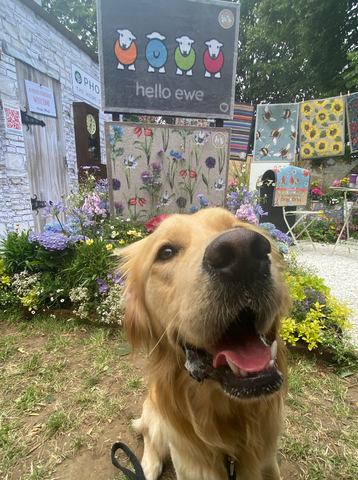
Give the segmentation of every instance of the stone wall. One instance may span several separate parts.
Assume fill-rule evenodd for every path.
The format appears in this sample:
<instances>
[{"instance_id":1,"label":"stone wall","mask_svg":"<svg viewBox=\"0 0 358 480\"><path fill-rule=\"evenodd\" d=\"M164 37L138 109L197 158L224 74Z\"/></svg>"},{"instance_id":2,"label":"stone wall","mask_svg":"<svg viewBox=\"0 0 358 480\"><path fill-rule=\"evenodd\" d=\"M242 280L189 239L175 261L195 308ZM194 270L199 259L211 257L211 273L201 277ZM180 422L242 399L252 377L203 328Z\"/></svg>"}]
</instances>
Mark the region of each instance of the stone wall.
<instances>
[{"instance_id":1,"label":"stone wall","mask_svg":"<svg viewBox=\"0 0 358 480\"><path fill-rule=\"evenodd\" d=\"M15 58L19 59L60 82L62 94L61 106L64 124L64 141L66 150L68 191L75 188L77 183L77 166L72 103L85 101L74 95L72 90L71 69L71 61L96 79L99 79L99 65L95 54L71 34L64 31L64 27L51 19L45 11L42 17L42 10L38 3L31 0L1 0L0 19L0 47L2 51L0 62L0 216L0 236L7 230L14 230L16 222L23 229L33 228L31 208L29 182L26 167L26 156L23 136L6 132L4 119L2 102L7 102L19 107L19 102ZM112 118L100 111L101 162L105 164L104 120Z\"/></svg>"}]
</instances>

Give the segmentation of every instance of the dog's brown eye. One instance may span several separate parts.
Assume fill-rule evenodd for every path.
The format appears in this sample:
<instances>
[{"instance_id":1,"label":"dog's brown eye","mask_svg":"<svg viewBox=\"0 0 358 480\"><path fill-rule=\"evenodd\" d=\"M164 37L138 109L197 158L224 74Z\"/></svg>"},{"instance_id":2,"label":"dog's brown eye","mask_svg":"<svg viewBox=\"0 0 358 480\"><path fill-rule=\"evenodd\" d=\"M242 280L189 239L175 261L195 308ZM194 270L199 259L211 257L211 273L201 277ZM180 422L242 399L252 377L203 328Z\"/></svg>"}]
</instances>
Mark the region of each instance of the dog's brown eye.
<instances>
[{"instance_id":1,"label":"dog's brown eye","mask_svg":"<svg viewBox=\"0 0 358 480\"><path fill-rule=\"evenodd\" d=\"M167 246L163 246L159 251L157 257L158 260L167 260L171 259L174 255L175 254L175 250L173 247Z\"/></svg>"}]
</instances>

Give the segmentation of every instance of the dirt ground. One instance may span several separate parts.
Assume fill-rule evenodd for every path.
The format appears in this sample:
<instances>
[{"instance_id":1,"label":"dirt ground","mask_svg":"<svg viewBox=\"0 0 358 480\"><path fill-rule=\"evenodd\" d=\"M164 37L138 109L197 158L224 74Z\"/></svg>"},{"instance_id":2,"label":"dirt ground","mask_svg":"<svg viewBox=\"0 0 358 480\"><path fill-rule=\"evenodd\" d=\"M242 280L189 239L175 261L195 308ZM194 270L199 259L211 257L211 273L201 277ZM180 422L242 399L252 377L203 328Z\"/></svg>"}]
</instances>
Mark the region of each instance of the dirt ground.
<instances>
[{"instance_id":1,"label":"dirt ground","mask_svg":"<svg viewBox=\"0 0 358 480\"><path fill-rule=\"evenodd\" d=\"M1 335L7 350L1 361L0 406L3 417L17 419L17 431L10 432L15 444L4 453L10 458L17 450L19 460L9 460L5 480L122 480L126 478L111 462L110 451L114 442L124 442L141 458L144 443L131 427L131 420L140 416L142 406L146 393L145 367L146 359L144 355L116 355L116 348L124 343L120 337L85 326L65 325L61 332L43 327L20 327L15 324L10 325L0 322ZM350 411L341 418L330 414L334 397L317 395L312 391L307 399L300 393L313 386L303 384L289 395L287 409L287 418L282 447L279 452L282 480L335 478L330 476L308 476L310 458L293 450L296 432L300 436L304 428L314 441L315 425L319 425L320 434L331 454L338 457L346 455L347 450L334 435L338 431L347 427L352 418L356 429L358 425L358 379L356 374L338 380L343 403L341 407ZM309 368L310 382L330 379L334 374L331 367L319 362L315 364L303 364L304 368ZM48 427L50 415L59 411L71 414L71 423L59 427L55 433L49 434ZM38 399L20 409L24 396L31 385L39 387ZM165 480L176 479L170 460L166 465L160 479ZM57 368L59 373L47 383L40 380L50 368ZM93 404L93 397L97 395L99 404ZM114 406L111 411L106 404L111 402ZM291 360L291 365L297 364L297 360ZM306 423L308 416L311 423ZM78 440L78 447L73 446Z\"/></svg>"}]
</instances>

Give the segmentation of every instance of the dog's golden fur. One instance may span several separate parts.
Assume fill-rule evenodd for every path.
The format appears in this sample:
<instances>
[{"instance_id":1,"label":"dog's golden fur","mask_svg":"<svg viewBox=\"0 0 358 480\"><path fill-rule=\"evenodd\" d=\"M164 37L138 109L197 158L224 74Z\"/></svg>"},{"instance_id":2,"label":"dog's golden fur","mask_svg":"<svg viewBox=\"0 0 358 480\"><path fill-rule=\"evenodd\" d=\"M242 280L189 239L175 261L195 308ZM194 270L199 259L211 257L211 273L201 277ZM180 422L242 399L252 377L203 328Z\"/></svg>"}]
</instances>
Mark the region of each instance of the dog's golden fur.
<instances>
[{"instance_id":1,"label":"dog's golden fur","mask_svg":"<svg viewBox=\"0 0 358 480\"><path fill-rule=\"evenodd\" d=\"M256 227L240 222L229 212L219 208L202 210L194 215L174 215L168 218L148 237L122 250L122 267L127 279L125 326L134 347L144 344L149 352L149 392L143 408L142 417L134 422L135 428L143 434L145 447L142 462L146 480L157 480L165 458L170 452L178 480L224 480L228 478L226 461L230 457L234 459L237 480L261 479L276 480L280 478L276 457L277 444L283 420L284 387L269 395L251 399L232 398L224 392L219 382L205 379L201 384L192 378L184 367L185 355L179 343L184 341L198 348L204 348L213 341L227 319L231 301L225 295L226 286L212 288L210 276L201 267L203 256L208 246L223 233L239 228L257 231ZM288 292L281 278L279 254L273 249L269 255L272 281L272 299L257 298L269 315L257 327L258 331L266 336L270 342L278 341L278 366L286 381L286 368L283 345L278 333L280 322L289 305ZM169 245L174 246L176 254L167 261L157 257L159 251Z\"/></svg>"}]
</instances>

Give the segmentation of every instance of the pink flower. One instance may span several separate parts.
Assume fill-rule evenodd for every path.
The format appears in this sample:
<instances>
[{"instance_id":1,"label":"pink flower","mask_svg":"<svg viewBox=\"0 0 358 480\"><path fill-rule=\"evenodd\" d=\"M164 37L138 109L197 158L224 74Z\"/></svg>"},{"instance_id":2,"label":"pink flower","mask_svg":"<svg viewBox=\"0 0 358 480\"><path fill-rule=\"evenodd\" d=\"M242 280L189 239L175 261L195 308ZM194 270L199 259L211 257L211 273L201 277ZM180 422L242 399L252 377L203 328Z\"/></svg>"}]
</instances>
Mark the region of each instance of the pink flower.
<instances>
[{"instance_id":1,"label":"pink flower","mask_svg":"<svg viewBox=\"0 0 358 480\"><path fill-rule=\"evenodd\" d=\"M341 182L337 180L334 180L332 186L335 187L339 187L341 184Z\"/></svg>"},{"instance_id":2,"label":"pink flower","mask_svg":"<svg viewBox=\"0 0 358 480\"><path fill-rule=\"evenodd\" d=\"M164 219L168 217L168 215L164 214L164 215L157 217L153 217L150 221L145 224L145 229L146 227L147 231L153 231Z\"/></svg>"},{"instance_id":3,"label":"pink flower","mask_svg":"<svg viewBox=\"0 0 358 480\"><path fill-rule=\"evenodd\" d=\"M229 187L232 186L237 186L238 184L238 183L237 179L234 179L230 181L228 185Z\"/></svg>"}]
</instances>

